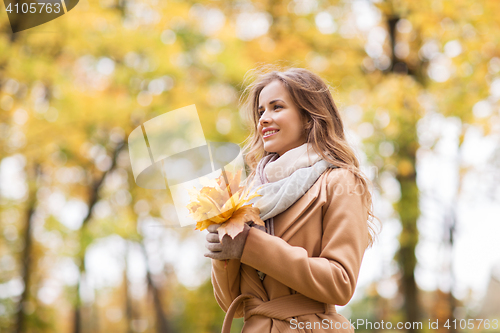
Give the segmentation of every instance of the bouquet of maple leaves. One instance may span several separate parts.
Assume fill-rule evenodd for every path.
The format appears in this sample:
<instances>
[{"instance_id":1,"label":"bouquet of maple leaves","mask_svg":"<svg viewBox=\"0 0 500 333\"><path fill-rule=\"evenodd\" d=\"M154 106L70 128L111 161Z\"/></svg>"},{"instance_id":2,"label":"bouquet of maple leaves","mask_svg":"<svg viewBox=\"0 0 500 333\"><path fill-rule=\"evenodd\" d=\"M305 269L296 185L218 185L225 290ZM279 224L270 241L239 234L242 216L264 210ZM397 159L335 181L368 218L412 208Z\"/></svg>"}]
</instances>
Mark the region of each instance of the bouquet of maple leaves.
<instances>
[{"instance_id":1,"label":"bouquet of maple leaves","mask_svg":"<svg viewBox=\"0 0 500 333\"><path fill-rule=\"evenodd\" d=\"M222 244L223 235L227 234L234 239L234 237L243 231L245 223L251 221L258 225L264 226L266 224L259 218L260 210L251 204L247 204L250 200L260 195L256 193L258 189L253 194L249 196L251 185L246 191L244 186L240 186L241 173L241 169L235 174L223 170L221 175L217 178L215 186L205 186L199 192L195 189L188 191L191 201L187 206L191 216L197 221L195 230L203 230L213 224L222 224L218 229L219 239Z\"/></svg>"}]
</instances>

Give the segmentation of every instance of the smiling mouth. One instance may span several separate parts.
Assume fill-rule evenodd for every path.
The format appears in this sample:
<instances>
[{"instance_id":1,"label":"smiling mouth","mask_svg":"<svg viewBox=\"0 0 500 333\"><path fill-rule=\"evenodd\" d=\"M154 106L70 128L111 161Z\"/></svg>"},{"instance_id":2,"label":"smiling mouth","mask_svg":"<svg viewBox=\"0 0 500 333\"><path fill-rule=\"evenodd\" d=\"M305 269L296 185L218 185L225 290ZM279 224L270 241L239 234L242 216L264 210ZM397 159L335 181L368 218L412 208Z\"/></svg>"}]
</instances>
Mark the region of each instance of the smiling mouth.
<instances>
[{"instance_id":1,"label":"smiling mouth","mask_svg":"<svg viewBox=\"0 0 500 333\"><path fill-rule=\"evenodd\" d=\"M272 131L268 131L264 133L263 138L264 139L268 138L275 134L279 132L279 130L274 130Z\"/></svg>"}]
</instances>

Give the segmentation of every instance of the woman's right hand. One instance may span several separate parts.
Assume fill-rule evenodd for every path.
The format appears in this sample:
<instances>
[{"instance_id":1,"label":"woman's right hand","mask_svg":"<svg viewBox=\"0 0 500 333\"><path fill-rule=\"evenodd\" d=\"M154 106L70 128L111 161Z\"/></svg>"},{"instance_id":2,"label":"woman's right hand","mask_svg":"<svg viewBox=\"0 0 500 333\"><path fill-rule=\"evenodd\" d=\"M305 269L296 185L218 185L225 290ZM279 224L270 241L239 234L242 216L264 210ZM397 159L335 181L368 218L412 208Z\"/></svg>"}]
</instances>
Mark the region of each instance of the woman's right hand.
<instances>
[{"instance_id":1,"label":"woman's right hand","mask_svg":"<svg viewBox=\"0 0 500 333\"><path fill-rule=\"evenodd\" d=\"M237 235L233 238L226 234L223 238L220 244L218 230L217 230L220 226L220 224L214 224L210 225L207 229L209 233L207 234L206 238L207 242L206 247L209 251L203 256L218 260L233 259L240 259L242 254L243 250L250 227L246 222L245 222L243 231Z\"/></svg>"}]
</instances>

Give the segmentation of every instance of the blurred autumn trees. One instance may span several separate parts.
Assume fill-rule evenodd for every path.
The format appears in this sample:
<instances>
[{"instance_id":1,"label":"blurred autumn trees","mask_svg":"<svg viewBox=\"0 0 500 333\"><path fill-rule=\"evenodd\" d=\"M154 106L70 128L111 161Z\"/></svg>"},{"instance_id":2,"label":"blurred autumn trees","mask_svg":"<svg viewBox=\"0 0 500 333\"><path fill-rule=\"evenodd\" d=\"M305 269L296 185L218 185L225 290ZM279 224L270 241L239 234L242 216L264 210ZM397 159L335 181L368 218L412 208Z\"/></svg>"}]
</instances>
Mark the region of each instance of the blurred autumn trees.
<instances>
[{"instance_id":1,"label":"blurred autumn trees","mask_svg":"<svg viewBox=\"0 0 500 333\"><path fill-rule=\"evenodd\" d=\"M244 73L262 63L279 63L310 68L329 81L348 127L364 152L363 163L375 166L378 174L398 182L401 193L395 197L385 193L376 175L372 175L383 196L394 205L393 215L402 223L396 257L399 292L405 302L390 315L409 321L420 321L425 311L414 274L418 262L414 251L419 241L420 193L417 181L418 151L432 150L436 140L425 136L423 126L437 114L459 120L460 145L469 126L480 126L486 135L499 128L498 103L500 92L492 88L500 70L497 16L500 4L494 1L316 1L183 1L81 0L75 9L53 22L12 35L5 12L0 15L0 260L0 332L218 332L224 315L214 300L209 279L209 263L198 257L201 280L188 281L178 261L187 250L202 246L202 237L188 228L173 228L176 222L168 191L138 189L132 177L126 143L128 133L145 121L179 107L196 104L207 140L242 142L248 132L241 120L237 104ZM441 316L451 318L455 300L448 290L448 309ZM450 224L450 242L453 246L453 224Z\"/></svg>"}]
</instances>

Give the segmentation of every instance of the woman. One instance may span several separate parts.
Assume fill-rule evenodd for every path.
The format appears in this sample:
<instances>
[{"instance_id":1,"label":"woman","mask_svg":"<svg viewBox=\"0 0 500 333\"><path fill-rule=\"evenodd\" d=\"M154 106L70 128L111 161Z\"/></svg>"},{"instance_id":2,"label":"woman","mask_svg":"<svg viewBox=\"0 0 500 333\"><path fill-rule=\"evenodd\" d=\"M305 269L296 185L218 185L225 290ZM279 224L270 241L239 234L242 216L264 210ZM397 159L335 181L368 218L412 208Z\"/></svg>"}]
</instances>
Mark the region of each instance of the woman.
<instances>
[{"instance_id":1,"label":"woman","mask_svg":"<svg viewBox=\"0 0 500 333\"><path fill-rule=\"evenodd\" d=\"M253 171L248 178L255 181L255 187L263 185L262 196L256 204L266 225L265 229L249 222L241 233L233 239L226 235L220 244L217 231L218 225L208 227L206 256L212 258L212 281L216 300L226 314L222 332L229 333L232 317L244 317L243 333L280 332L355 332L348 319L336 313L335 305L346 305L354 292L364 251L373 241L371 198L367 180L359 170L359 163L345 138L342 120L327 85L316 75L306 69L292 68L285 71L274 71L261 74L246 90L248 96L244 105L253 122L244 160Z\"/></svg>"}]
</instances>

